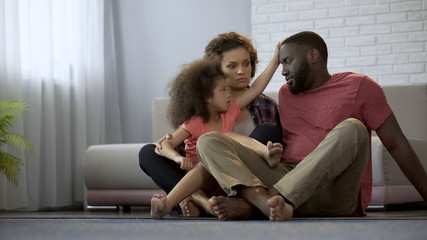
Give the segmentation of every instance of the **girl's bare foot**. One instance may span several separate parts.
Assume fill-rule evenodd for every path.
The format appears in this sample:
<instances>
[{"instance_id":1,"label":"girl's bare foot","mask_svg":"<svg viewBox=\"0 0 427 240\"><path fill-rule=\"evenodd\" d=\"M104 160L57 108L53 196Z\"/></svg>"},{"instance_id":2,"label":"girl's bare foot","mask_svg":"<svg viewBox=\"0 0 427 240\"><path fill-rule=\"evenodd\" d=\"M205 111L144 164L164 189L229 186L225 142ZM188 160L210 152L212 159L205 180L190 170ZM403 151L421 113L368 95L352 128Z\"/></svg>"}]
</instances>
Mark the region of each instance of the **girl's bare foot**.
<instances>
[{"instance_id":1,"label":"girl's bare foot","mask_svg":"<svg viewBox=\"0 0 427 240\"><path fill-rule=\"evenodd\" d=\"M287 203L285 201L283 197L279 195L278 195L271 197L267 202L270 208L270 217L269 215L270 220L275 221L284 221L292 219L293 213L293 207Z\"/></svg>"},{"instance_id":2,"label":"girl's bare foot","mask_svg":"<svg viewBox=\"0 0 427 240\"><path fill-rule=\"evenodd\" d=\"M209 202L208 203L209 198L203 190L199 190L197 191L191 195L192 203L198 207L200 211L201 216L202 215L206 214L212 216L216 216ZM214 192L214 190L209 190L212 192Z\"/></svg>"},{"instance_id":3,"label":"girl's bare foot","mask_svg":"<svg viewBox=\"0 0 427 240\"><path fill-rule=\"evenodd\" d=\"M209 199L208 201L212 209L217 217L221 220L227 221L232 220L244 220L249 219L253 216L254 210L245 200L241 199L234 198L230 198L223 196L216 196Z\"/></svg>"},{"instance_id":4,"label":"girl's bare foot","mask_svg":"<svg viewBox=\"0 0 427 240\"><path fill-rule=\"evenodd\" d=\"M168 211L167 206L167 197L163 194L155 194L151 200L151 217L154 219L159 219L164 216L168 214L170 212L170 208Z\"/></svg>"},{"instance_id":5,"label":"girl's bare foot","mask_svg":"<svg viewBox=\"0 0 427 240\"><path fill-rule=\"evenodd\" d=\"M187 217L197 217L201 216L201 212L199 208L193 203L191 197L188 197L179 204L183 213L184 216Z\"/></svg>"},{"instance_id":6,"label":"girl's bare foot","mask_svg":"<svg viewBox=\"0 0 427 240\"><path fill-rule=\"evenodd\" d=\"M281 159L283 148L282 144L278 143L273 143L270 141L268 141L267 146L267 150L265 154L265 159L268 165L272 168L273 168L277 167Z\"/></svg>"}]
</instances>

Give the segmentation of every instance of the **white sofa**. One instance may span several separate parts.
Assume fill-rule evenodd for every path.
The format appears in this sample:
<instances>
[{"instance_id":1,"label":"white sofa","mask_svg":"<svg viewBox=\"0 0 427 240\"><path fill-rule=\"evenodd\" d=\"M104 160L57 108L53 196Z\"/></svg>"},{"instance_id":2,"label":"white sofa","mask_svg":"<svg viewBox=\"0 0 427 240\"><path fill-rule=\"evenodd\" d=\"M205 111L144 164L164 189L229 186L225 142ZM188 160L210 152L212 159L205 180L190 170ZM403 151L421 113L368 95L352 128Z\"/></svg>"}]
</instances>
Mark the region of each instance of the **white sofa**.
<instances>
[{"instance_id":1,"label":"white sofa","mask_svg":"<svg viewBox=\"0 0 427 240\"><path fill-rule=\"evenodd\" d=\"M140 149L144 144L121 144L99 145L90 146L87 150L84 163L84 167L86 206L124 206L127 210L132 206L145 206L150 204L150 200L153 194L162 192L144 172L139 168L138 154ZM422 162L425 169L427 169L427 84L405 86L387 86L383 88L387 98L399 122L402 129ZM377 137L373 133L372 146L373 176L373 189L371 206L421 202L422 198L402 173L395 162L390 156ZM154 99L153 106L153 142L167 133L173 131L166 119L165 114L168 98ZM277 100L277 92L267 92L266 94Z\"/></svg>"}]
</instances>

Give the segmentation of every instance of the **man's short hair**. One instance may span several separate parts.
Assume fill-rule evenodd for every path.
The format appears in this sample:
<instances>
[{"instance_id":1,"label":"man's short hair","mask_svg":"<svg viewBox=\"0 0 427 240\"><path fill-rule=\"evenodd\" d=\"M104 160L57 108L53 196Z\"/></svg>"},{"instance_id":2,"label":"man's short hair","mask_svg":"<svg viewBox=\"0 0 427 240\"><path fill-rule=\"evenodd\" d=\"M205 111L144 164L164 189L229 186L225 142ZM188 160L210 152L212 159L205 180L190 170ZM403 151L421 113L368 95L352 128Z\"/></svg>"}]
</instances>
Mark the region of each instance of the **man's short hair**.
<instances>
[{"instance_id":1,"label":"man's short hair","mask_svg":"<svg viewBox=\"0 0 427 240\"><path fill-rule=\"evenodd\" d=\"M324 59L325 63L327 63L328 55L327 46L324 40L317 33L309 31L305 31L296 34L289 37L284 40L283 44L290 43L306 46L318 49L320 56Z\"/></svg>"}]
</instances>

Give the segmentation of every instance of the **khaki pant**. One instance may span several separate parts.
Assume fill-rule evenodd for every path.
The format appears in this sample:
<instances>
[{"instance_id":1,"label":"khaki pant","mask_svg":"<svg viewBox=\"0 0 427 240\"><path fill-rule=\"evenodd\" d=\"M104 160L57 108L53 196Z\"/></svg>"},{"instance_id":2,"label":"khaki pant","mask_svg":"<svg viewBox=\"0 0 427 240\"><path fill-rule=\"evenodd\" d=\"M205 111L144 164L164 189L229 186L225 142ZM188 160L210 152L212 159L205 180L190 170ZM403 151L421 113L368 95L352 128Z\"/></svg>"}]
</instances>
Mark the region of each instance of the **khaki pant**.
<instances>
[{"instance_id":1,"label":"khaki pant","mask_svg":"<svg viewBox=\"0 0 427 240\"><path fill-rule=\"evenodd\" d=\"M364 125L358 119L347 119L336 126L317 147L314 151L297 164L289 164L281 163L278 167L273 169L268 166L265 161L256 154L236 141L227 136L217 132L210 132L200 137L197 144L197 149L200 160L206 168L215 178L224 191L230 196L236 195L235 186L262 186L266 188L275 187L295 208L295 215L302 216L344 216L353 214L356 210L361 180L369 158L369 135Z\"/></svg>"}]
</instances>

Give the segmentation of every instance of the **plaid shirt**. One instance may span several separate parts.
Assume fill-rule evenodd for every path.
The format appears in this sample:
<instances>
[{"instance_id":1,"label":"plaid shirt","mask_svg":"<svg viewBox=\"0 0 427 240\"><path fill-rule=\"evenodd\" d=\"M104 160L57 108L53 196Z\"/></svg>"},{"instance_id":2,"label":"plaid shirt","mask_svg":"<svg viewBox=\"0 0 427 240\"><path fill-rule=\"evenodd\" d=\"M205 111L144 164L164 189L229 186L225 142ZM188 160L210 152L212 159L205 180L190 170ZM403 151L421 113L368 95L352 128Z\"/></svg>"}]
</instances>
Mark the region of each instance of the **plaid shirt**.
<instances>
[{"instance_id":1,"label":"plaid shirt","mask_svg":"<svg viewBox=\"0 0 427 240\"><path fill-rule=\"evenodd\" d=\"M268 122L276 123L279 127L280 125L280 120L279 116L277 103L271 98L263 94L261 94L248 105L248 109L253 120L256 126L257 126L261 123Z\"/></svg>"}]
</instances>

